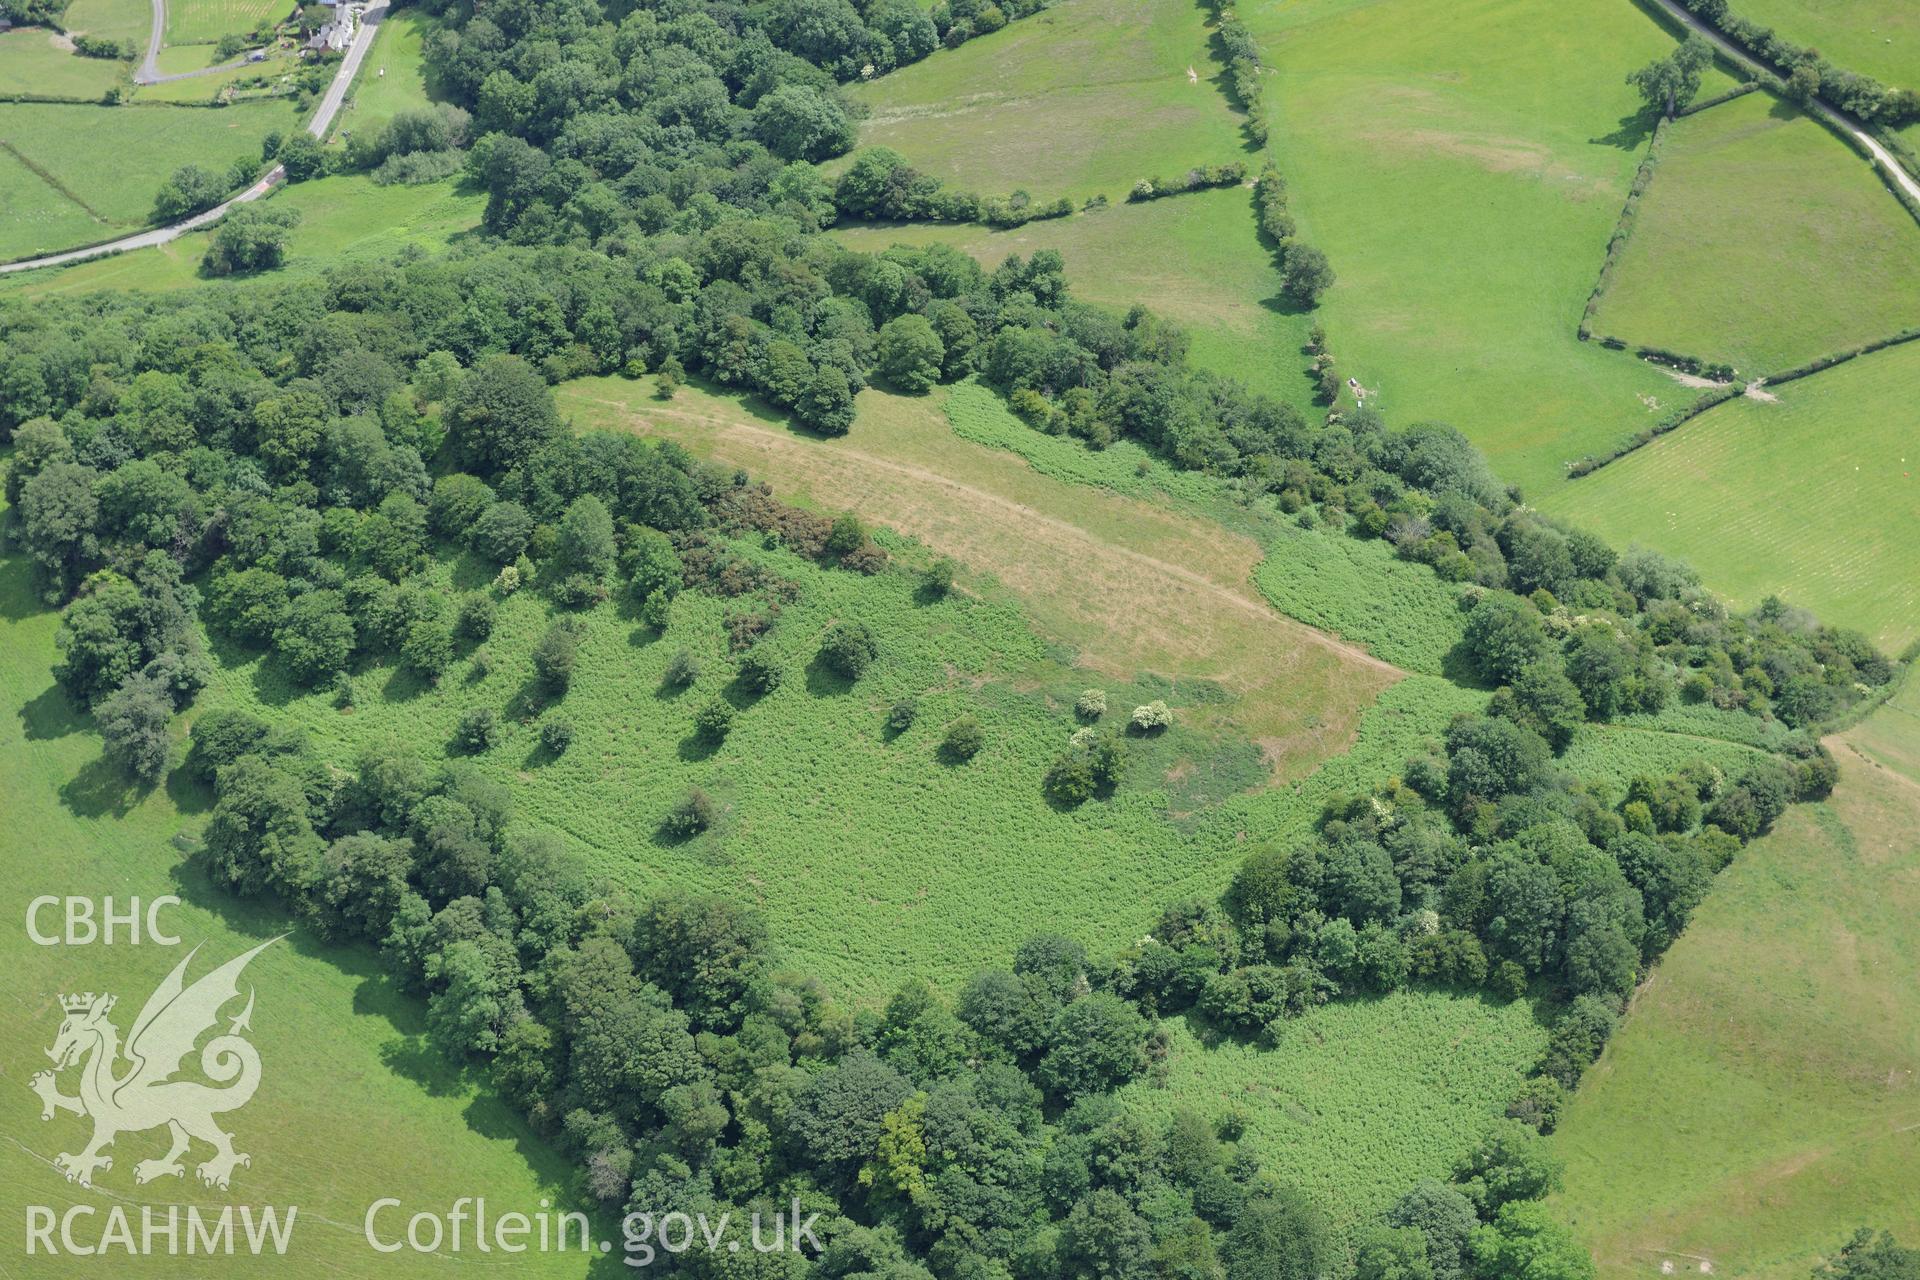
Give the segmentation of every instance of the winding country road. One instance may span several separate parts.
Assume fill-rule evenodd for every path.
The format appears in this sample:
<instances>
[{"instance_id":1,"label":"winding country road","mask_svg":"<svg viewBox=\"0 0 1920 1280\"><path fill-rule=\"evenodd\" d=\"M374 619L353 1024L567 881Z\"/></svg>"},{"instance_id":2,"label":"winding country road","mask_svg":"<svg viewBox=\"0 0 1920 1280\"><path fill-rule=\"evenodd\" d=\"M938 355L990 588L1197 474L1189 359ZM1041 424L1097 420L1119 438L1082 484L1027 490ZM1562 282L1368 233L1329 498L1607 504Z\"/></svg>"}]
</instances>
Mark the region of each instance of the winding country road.
<instances>
[{"instance_id":1,"label":"winding country road","mask_svg":"<svg viewBox=\"0 0 1920 1280\"><path fill-rule=\"evenodd\" d=\"M246 65L246 56L220 64L193 71L163 75L158 71L157 56L163 45L166 14L165 0L151 0L152 11L149 41L141 64L131 77L135 85L151 85L169 83L222 72Z\"/></svg>"},{"instance_id":2,"label":"winding country road","mask_svg":"<svg viewBox=\"0 0 1920 1280\"><path fill-rule=\"evenodd\" d=\"M1920 184L1886 148L1882 146L1860 122L1823 100L1816 98L1810 105L1811 111L1859 142L1880 163L1887 175L1913 199L1920 202ZM1772 70L1734 44L1717 30L1694 15L1675 0L1654 0L1664 12L1688 31L1701 35L1726 59L1753 75L1777 75Z\"/></svg>"},{"instance_id":3,"label":"winding country road","mask_svg":"<svg viewBox=\"0 0 1920 1280\"><path fill-rule=\"evenodd\" d=\"M153 228L106 243L1 265L0 275L74 263L118 252L158 246L213 223L234 207L261 199L285 180L284 168L278 165L253 185L212 208L163 227ZM340 109L390 4L388 0L372 0L363 13L354 40L307 126L308 134L323 139ZM155 39L164 27L164 0L153 0Z\"/></svg>"}]
</instances>

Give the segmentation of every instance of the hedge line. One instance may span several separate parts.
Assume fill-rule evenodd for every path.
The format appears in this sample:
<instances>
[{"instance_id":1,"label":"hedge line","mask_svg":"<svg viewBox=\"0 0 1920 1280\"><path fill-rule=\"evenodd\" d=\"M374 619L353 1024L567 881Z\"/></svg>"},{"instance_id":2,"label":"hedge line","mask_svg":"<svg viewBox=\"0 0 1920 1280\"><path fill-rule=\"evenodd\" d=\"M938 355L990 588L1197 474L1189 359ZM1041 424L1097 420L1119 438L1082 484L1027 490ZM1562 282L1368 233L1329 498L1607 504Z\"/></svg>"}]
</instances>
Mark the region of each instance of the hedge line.
<instances>
[{"instance_id":1,"label":"hedge line","mask_svg":"<svg viewBox=\"0 0 1920 1280\"><path fill-rule=\"evenodd\" d=\"M1770 28L1754 22L1733 11L1727 0L1678 0L1689 11L1750 55L1779 73L1810 65L1818 74L1817 94L1858 118L1894 127L1920 119L1920 93L1907 89L1889 87L1878 80L1835 65L1814 50L1782 38Z\"/></svg>"},{"instance_id":2,"label":"hedge line","mask_svg":"<svg viewBox=\"0 0 1920 1280\"><path fill-rule=\"evenodd\" d=\"M1768 376L1765 380L1769 385L1779 385L1797 380L1865 355L1920 339L1920 326L1908 328L1888 337L1824 355L1780 373Z\"/></svg>"},{"instance_id":3,"label":"hedge line","mask_svg":"<svg viewBox=\"0 0 1920 1280\"><path fill-rule=\"evenodd\" d=\"M1704 412L1744 393L1746 388L1738 382L1707 392L1690 404L1671 411L1655 424L1638 432L1604 455L1590 455L1568 465L1569 479L1579 479L1650 443L1655 439L1676 429Z\"/></svg>"},{"instance_id":4,"label":"hedge line","mask_svg":"<svg viewBox=\"0 0 1920 1280\"><path fill-rule=\"evenodd\" d=\"M1263 147L1267 143L1269 130L1260 75L1262 66L1257 45L1244 25L1224 0L1210 0L1216 16L1216 33L1226 54L1226 62L1231 78L1233 95L1247 118L1246 128L1250 136Z\"/></svg>"},{"instance_id":5,"label":"hedge line","mask_svg":"<svg viewBox=\"0 0 1920 1280\"><path fill-rule=\"evenodd\" d=\"M1142 202L1214 188L1237 186L1244 182L1248 166L1243 162L1232 162L1224 165L1199 166L1189 170L1181 179L1173 180L1158 178L1137 180L1127 196L1128 202Z\"/></svg>"},{"instance_id":6,"label":"hedge line","mask_svg":"<svg viewBox=\"0 0 1920 1280\"><path fill-rule=\"evenodd\" d=\"M1692 103L1680 109L1676 114L1676 118L1686 117L1742 97L1761 89L1761 83L1756 79L1738 85L1734 88L1710 98Z\"/></svg>"},{"instance_id":7,"label":"hedge line","mask_svg":"<svg viewBox=\"0 0 1920 1280\"><path fill-rule=\"evenodd\" d=\"M1636 220L1638 204L1653 178L1661 148L1666 138L1670 121L1662 119L1656 126L1646 154L1637 171L1607 247L1600 271L1585 306L1577 334L1583 342L1592 338L1591 323L1610 284L1619 257L1631 236ZM1603 339L1608 345L1623 349L1626 344L1617 340Z\"/></svg>"}]
</instances>

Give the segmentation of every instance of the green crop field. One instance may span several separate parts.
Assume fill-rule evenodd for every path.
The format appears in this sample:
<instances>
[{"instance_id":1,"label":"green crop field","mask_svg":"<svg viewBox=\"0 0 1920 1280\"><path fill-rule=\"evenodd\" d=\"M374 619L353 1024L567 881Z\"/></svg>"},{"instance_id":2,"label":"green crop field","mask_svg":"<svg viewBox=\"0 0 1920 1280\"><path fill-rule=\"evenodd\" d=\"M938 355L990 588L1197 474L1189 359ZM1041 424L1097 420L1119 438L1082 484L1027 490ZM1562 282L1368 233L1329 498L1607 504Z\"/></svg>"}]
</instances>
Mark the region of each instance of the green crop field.
<instances>
[{"instance_id":1,"label":"green crop field","mask_svg":"<svg viewBox=\"0 0 1920 1280\"><path fill-rule=\"evenodd\" d=\"M264 23L288 17L296 6L282 0L168 0L165 40L170 44L213 44L227 34L246 34Z\"/></svg>"},{"instance_id":2,"label":"green crop field","mask_svg":"<svg viewBox=\"0 0 1920 1280\"><path fill-rule=\"evenodd\" d=\"M1920 394L1920 344L1908 343L1777 388L1778 404L1738 398L1551 496L1547 509L1623 543L1637 540L1686 557L1700 569L1709 585L1745 607L1775 593L1836 623L1860 628L1894 652L1920 636L1920 583L1913 571L1912 549L1920 544L1920 450L1911 431L1911 410Z\"/></svg>"},{"instance_id":3,"label":"green crop field","mask_svg":"<svg viewBox=\"0 0 1920 1280\"><path fill-rule=\"evenodd\" d=\"M1324 1006L1288 1024L1286 1038L1272 1050L1234 1041L1204 1043L1186 1017L1169 1021L1171 1040L1165 1080L1130 1085L1127 1095L1151 1110L1169 1114L1182 1105L1212 1116L1238 1106L1250 1119L1243 1144L1286 1181L1307 1191L1343 1229L1381 1212L1410 1185L1423 1179L1445 1180L1490 1116L1497 1114L1545 1045L1546 1036L1525 1000L1505 1003L1435 992L1404 992L1386 998Z\"/></svg>"},{"instance_id":4,"label":"green crop field","mask_svg":"<svg viewBox=\"0 0 1920 1280\"><path fill-rule=\"evenodd\" d=\"M143 49L150 32L151 7L148 0L73 0L64 11L61 24L71 34L87 34L106 38L132 41Z\"/></svg>"},{"instance_id":5,"label":"green crop field","mask_svg":"<svg viewBox=\"0 0 1920 1280\"><path fill-rule=\"evenodd\" d=\"M1432 418L1453 423L1485 450L1502 476L1539 496L1562 478L1564 465L1652 422L1675 392L1661 374L1575 337L1582 311L1649 130L1625 72L1671 50L1673 40L1633 5L1615 0L1573 0L1549 7L1522 0L1475 0L1443 6L1405 0L1262 0L1240 10L1276 72L1264 81L1274 120L1273 150L1288 180L1302 237L1326 251L1338 279L1317 313L1342 370L1377 392L1379 408L1397 425ZM1703 93L1728 83L1715 72Z\"/></svg>"},{"instance_id":6,"label":"green crop field","mask_svg":"<svg viewBox=\"0 0 1920 1280\"><path fill-rule=\"evenodd\" d=\"M1669 1262L1682 1271L1798 1280L1865 1222L1910 1239L1920 1232L1920 1205L1910 1193L1920 1168L1920 1089L1914 1065L1920 1027L1911 996L1920 975L1920 952L1910 923L1920 904L1920 852L1911 836L1920 818L1920 700L1910 679L1901 706L1889 707L1833 742L1843 771L1831 801L1793 811L1774 834L1754 844L1720 878L1690 927L1639 993L1621 1029L1579 1090L1555 1140L1570 1166L1557 1210L1595 1251L1603 1278L1652 1275ZM1898 752L1908 771L1875 765L1882 752Z\"/></svg>"},{"instance_id":7,"label":"green crop field","mask_svg":"<svg viewBox=\"0 0 1920 1280\"><path fill-rule=\"evenodd\" d=\"M1747 376L1785 370L1820 356L1920 325L1920 229L1867 166L1819 123L1758 92L1683 119L1674 124L1593 327L1637 345L1650 345L1732 364Z\"/></svg>"},{"instance_id":8,"label":"green crop field","mask_svg":"<svg viewBox=\"0 0 1920 1280\"><path fill-rule=\"evenodd\" d=\"M0 261L30 256L46 245L82 243L108 235L111 230L71 199L62 194L11 153L0 148Z\"/></svg>"},{"instance_id":9,"label":"green crop field","mask_svg":"<svg viewBox=\"0 0 1920 1280\"><path fill-rule=\"evenodd\" d=\"M60 104L0 104L0 140L57 179L71 193L102 218L125 228L147 223L159 187L178 166L193 162L220 174L238 157L258 160L262 140L268 133L292 128L297 122L290 102L280 101L217 109L163 106L108 108ZM51 250L64 246L51 242L37 247Z\"/></svg>"},{"instance_id":10,"label":"green crop field","mask_svg":"<svg viewBox=\"0 0 1920 1280\"><path fill-rule=\"evenodd\" d=\"M129 84L128 64L116 60L81 57L62 45L60 36L44 29L28 28L0 34L0 91L98 102L113 87Z\"/></svg>"},{"instance_id":11,"label":"green crop field","mask_svg":"<svg viewBox=\"0 0 1920 1280\"><path fill-rule=\"evenodd\" d=\"M203 946L191 977L293 927L285 911L213 892L173 839L198 828L210 799L191 788L127 792L103 762L90 719L74 711L50 678L57 614L40 609L29 588L24 560L0 559L0 688L11 711L0 719L0 769L9 834L3 848L8 926L0 950L9 975L9 1033L0 1040L0 1071L12 1087L0 1091L0 1191L14 1207L36 1204L62 1214L70 1205L192 1204L216 1212L224 1202L298 1207L296 1227L286 1259L221 1258L219 1275L364 1274L372 1255L361 1235L361 1220L374 1199L393 1195L442 1211L456 1196L485 1194L493 1205L533 1211L568 1180L569 1170L508 1106L466 1083L423 1045L421 1006L399 992L372 951L323 943L301 928L260 955L246 970L258 993L251 1032L264 1064L259 1102L227 1120L253 1164L237 1172L231 1193L202 1188L193 1178L135 1189L133 1163L164 1152L165 1134L125 1135L113 1149L118 1158L91 1193L74 1189L49 1162L84 1139L84 1121L66 1114L46 1123L24 1080L42 1068L60 1020L59 994L89 990L115 993L128 1020L190 945ZM29 944L23 926L28 900L43 894L153 898L178 893L185 904L161 917L184 946L45 947ZM74 1274L70 1258L24 1255L23 1217L16 1209L0 1232L9 1275L50 1278ZM208 1275L204 1258L166 1257L115 1259L116 1275L184 1279ZM446 1275L449 1258L405 1252L378 1260L382 1275ZM521 1260L532 1274L578 1277L588 1270L577 1253Z\"/></svg>"},{"instance_id":12,"label":"green crop field","mask_svg":"<svg viewBox=\"0 0 1920 1280\"><path fill-rule=\"evenodd\" d=\"M235 279L236 288L324 272L346 262L386 258L409 245L439 251L470 233L478 224L486 198L450 182L411 186L379 186L361 175L337 175L283 188L269 198L272 208L297 208L302 219L289 238L286 264L278 271ZM0 277L0 292L15 290L29 296L83 293L100 289L151 290L183 289L208 283L198 272L212 232L195 232L160 246L68 266Z\"/></svg>"},{"instance_id":13,"label":"green crop field","mask_svg":"<svg viewBox=\"0 0 1920 1280\"><path fill-rule=\"evenodd\" d=\"M1739 0L1733 11L1772 28L1782 36L1801 45L1816 47L1828 60L1841 67L1876 78L1895 88L1920 88L1920 11L1905 0Z\"/></svg>"},{"instance_id":14,"label":"green crop field","mask_svg":"<svg viewBox=\"0 0 1920 1280\"><path fill-rule=\"evenodd\" d=\"M1009 256L1053 248L1063 255L1073 296L1122 311L1139 302L1181 325L1191 336L1194 363L1238 378L1253 387L1306 409L1311 393L1303 349L1311 319L1279 305L1280 280L1270 253L1258 240L1249 190L1222 189L1131 205L1124 204L999 232L976 226L846 226L834 233L847 246L874 253L894 243L946 243L960 248L991 268Z\"/></svg>"},{"instance_id":15,"label":"green crop field","mask_svg":"<svg viewBox=\"0 0 1920 1280\"><path fill-rule=\"evenodd\" d=\"M854 95L873 112L862 126L861 143L892 146L919 169L985 195L1025 188L1038 198L1107 196L1117 201L1141 178L1182 175L1191 167L1250 159L1237 115L1214 82L1218 70L1209 53L1205 9L1187 0L1143 0L1119 6L1092 0L1062 0L1046 11L862 86Z\"/></svg>"}]
</instances>

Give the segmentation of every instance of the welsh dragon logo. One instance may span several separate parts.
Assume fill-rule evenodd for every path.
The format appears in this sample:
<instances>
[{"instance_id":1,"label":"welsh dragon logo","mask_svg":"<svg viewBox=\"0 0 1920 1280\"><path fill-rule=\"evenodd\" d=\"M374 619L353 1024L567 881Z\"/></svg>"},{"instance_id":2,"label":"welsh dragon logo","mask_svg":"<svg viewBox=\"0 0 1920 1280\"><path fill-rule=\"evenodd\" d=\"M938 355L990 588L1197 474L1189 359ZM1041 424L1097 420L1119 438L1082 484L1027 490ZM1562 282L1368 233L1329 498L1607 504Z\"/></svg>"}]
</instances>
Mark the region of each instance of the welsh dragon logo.
<instances>
[{"instance_id":1,"label":"welsh dragon logo","mask_svg":"<svg viewBox=\"0 0 1920 1280\"><path fill-rule=\"evenodd\" d=\"M117 999L105 993L61 997L65 1015L49 1054L55 1069L37 1073L28 1083L43 1102L43 1121L64 1110L93 1120L92 1138L79 1154L61 1152L53 1162L69 1181L91 1187L95 1172L112 1169L112 1158L101 1153L120 1135L166 1126L171 1146L163 1158L138 1161L133 1170L137 1184L163 1177L185 1175L181 1159L195 1139L213 1147L212 1157L196 1166L199 1180L208 1187L227 1188L235 1166L250 1166L250 1156L233 1149L232 1135L222 1130L214 1117L241 1107L255 1094L262 1073L258 1051L242 1034L249 1030L254 998L249 987L245 1007L199 1050L199 1071L214 1084L174 1078L204 1033L215 1028L222 1008L240 995L238 981L244 966L277 938L248 951L186 986L183 976L198 947L188 953L146 1001L122 1046L118 1029L109 1018ZM61 1094L55 1076L78 1064L80 1070L78 1097Z\"/></svg>"}]
</instances>

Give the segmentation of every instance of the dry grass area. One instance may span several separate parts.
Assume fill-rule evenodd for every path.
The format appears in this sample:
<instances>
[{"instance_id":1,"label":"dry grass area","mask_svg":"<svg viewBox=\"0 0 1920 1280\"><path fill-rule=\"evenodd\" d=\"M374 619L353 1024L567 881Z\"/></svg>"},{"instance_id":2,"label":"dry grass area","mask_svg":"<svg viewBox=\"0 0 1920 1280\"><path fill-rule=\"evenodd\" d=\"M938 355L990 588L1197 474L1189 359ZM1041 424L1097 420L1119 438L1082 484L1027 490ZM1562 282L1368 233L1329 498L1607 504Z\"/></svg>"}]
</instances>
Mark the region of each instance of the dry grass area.
<instances>
[{"instance_id":1,"label":"dry grass area","mask_svg":"<svg viewBox=\"0 0 1920 1280\"><path fill-rule=\"evenodd\" d=\"M942 412L940 395L908 399L873 390L862 393L858 421L847 437L827 441L797 434L779 418L737 398L684 389L671 403L650 398L651 383L591 378L559 389L561 406L579 425L637 429L676 440L697 453L745 468L791 500L830 510L852 509L959 561L969 589L1010 591L1041 632L1076 649L1081 664L1119 678L1149 671L1172 678L1214 681L1235 697L1219 711L1262 745L1279 776L1295 776L1349 745L1362 710L1401 673L1363 651L1275 612L1256 592L1250 576L1263 551L1255 541L1194 514L1041 475L1019 457L957 438Z\"/></svg>"}]
</instances>

